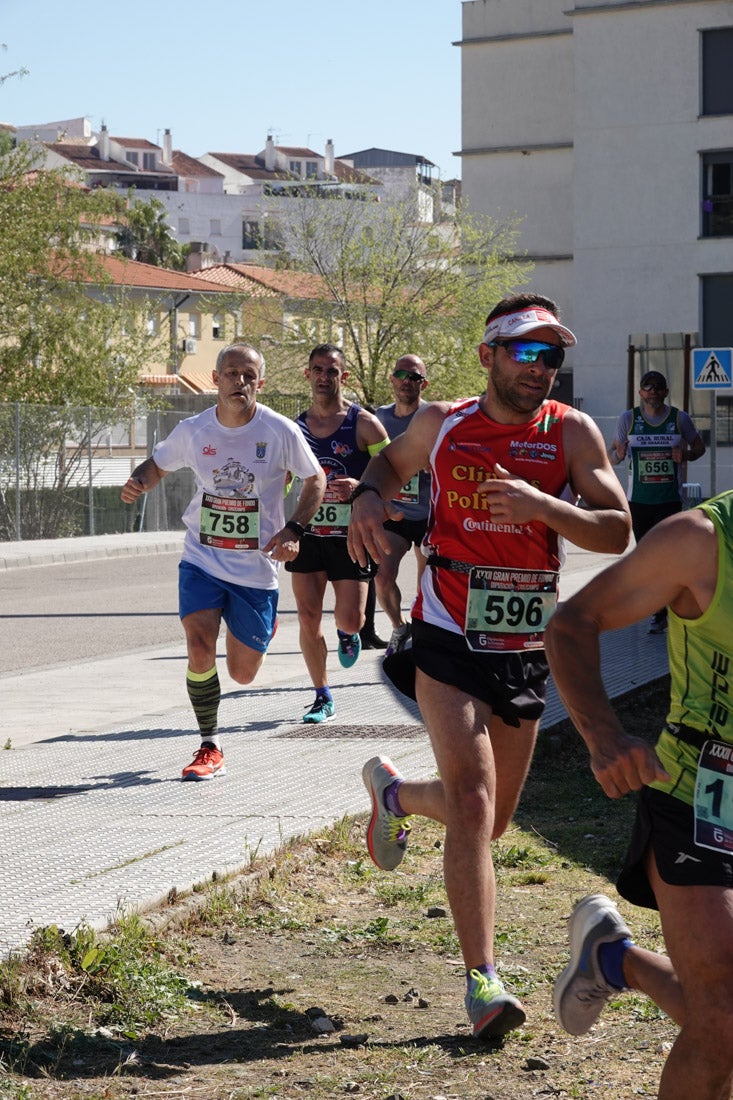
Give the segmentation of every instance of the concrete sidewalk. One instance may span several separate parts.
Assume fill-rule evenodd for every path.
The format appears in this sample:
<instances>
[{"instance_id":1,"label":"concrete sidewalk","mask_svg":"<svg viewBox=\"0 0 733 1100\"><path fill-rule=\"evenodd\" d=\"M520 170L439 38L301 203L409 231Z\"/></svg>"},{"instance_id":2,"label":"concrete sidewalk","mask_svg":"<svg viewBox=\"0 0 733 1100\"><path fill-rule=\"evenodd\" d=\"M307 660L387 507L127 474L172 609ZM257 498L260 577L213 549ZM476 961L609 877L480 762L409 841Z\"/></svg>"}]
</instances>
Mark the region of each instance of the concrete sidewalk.
<instances>
[{"instance_id":1,"label":"concrete sidewalk","mask_svg":"<svg viewBox=\"0 0 733 1100\"><path fill-rule=\"evenodd\" d=\"M359 776L364 760L380 751L389 754L407 775L429 775L435 766L416 707L400 697L381 677L381 652L366 651L352 670L342 670L333 652L328 659L338 718L324 726L304 726L300 718L313 696L299 651L297 620L289 600L287 575L284 571L279 630L256 683L244 689L221 676L224 693L219 716L229 774L208 783L181 783L180 771L198 745L183 688L184 646L8 678L1 681L5 722L32 707L44 740L0 753L0 836L2 840L0 954L24 946L33 929L54 922L70 932L82 921L102 929L122 908L148 908L199 883L248 867L256 855L270 852L290 838L329 825L341 816L365 811L369 804ZM137 534L34 544L0 544L0 568L28 568L92 556L179 551L182 536L175 532L161 536ZM667 672L666 638L647 636L645 623L603 638L604 675L610 694L619 694ZM566 597L613 558L571 550L561 586ZM544 727L565 714L551 684ZM82 730L76 720L82 712L87 717ZM154 689L156 706L146 706Z\"/></svg>"}]
</instances>

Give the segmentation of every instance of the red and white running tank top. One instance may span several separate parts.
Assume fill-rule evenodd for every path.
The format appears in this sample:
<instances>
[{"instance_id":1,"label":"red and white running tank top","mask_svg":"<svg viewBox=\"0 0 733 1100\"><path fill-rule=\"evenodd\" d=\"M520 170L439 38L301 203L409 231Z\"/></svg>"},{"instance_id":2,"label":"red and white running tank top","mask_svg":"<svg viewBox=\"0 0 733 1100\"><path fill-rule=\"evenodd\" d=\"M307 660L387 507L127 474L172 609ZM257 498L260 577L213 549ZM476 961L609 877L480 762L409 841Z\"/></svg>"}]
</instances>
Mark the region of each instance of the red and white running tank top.
<instances>
[{"instance_id":1,"label":"red and white running tank top","mask_svg":"<svg viewBox=\"0 0 733 1100\"><path fill-rule=\"evenodd\" d=\"M549 495L561 497L568 483L562 440L564 418L570 407L555 400L546 401L535 418L526 424L500 424L482 412L476 397L455 405L446 415L430 457L431 477L431 504L423 553L498 570L557 571L560 565L557 533L538 520L522 525L492 523L488 495L477 492L478 485L494 476L495 462ZM423 575L421 590L412 609L413 617L457 633L464 633L469 585L469 574L443 568L427 568ZM518 650L542 647L541 633L531 645L517 636L517 645L512 645L510 636L489 649Z\"/></svg>"}]
</instances>

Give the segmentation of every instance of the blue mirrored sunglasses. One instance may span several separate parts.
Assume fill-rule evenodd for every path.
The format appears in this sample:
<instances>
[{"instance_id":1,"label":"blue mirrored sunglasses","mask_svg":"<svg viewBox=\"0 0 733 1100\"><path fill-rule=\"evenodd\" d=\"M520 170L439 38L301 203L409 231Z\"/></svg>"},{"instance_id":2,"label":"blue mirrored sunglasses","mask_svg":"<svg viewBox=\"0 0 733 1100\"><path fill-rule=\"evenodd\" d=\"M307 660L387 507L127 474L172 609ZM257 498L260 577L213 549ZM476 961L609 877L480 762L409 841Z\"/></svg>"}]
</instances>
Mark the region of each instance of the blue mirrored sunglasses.
<instances>
[{"instance_id":1,"label":"blue mirrored sunglasses","mask_svg":"<svg viewBox=\"0 0 733 1100\"><path fill-rule=\"evenodd\" d=\"M541 358L544 365L550 370L556 370L561 366L564 360L565 353L562 347L541 342L518 340L493 340L490 346L499 346L504 348L513 360L518 363L535 363Z\"/></svg>"}]
</instances>

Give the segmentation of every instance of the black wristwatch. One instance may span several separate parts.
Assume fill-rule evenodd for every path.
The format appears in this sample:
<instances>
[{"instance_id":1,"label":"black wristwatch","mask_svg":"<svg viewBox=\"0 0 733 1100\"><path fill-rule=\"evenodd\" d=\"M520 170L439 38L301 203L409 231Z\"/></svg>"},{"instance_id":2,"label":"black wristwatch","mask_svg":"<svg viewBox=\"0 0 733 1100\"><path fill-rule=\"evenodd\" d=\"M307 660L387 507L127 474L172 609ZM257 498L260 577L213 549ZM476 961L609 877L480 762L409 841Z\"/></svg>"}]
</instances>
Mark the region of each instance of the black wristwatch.
<instances>
[{"instance_id":1,"label":"black wristwatch","mask_svg":"<svg viewBox=\"0 0 733 1100\"><path fill-rule=\"evenodd\" d=\"M348 499L348 503L352 504L359 496L368 491L374 492L381 497L380 491L373 485L367 482L360 482L351 493Z\"/></svg>"},{"instance_id":2,"label":"black wristwatch","mask_svg":"<svg viewBox=\"0 0 733 1100\"><path fill-rule=\"evenodd\" d=\"M305 533L306 529L303 525L294 520L290 520L284 524L285 528L290 529L295 534L298 539L302 539Z\"/></svg>"}]
</instances>

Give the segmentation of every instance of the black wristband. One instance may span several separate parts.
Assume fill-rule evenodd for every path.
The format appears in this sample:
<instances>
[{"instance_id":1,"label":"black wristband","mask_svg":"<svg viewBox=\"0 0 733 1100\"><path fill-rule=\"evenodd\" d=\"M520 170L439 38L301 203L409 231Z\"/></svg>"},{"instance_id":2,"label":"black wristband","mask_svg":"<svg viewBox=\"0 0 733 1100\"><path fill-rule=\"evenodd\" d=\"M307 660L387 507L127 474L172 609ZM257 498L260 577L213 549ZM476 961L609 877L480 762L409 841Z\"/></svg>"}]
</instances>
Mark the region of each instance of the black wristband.
<instances>
[{"instance_id":1,"label":"black wristband","mask_svg":"<svg viewBox=\"0 0 733 1100\"><path fill-rule=\"evenodd\" d=\"M359 496L368 491L374 492L381 497L380 491L372 484L365 482L360 482L351 493L348 499L348 503L352 504Z\"/></svg>"},{"instance_id":2,"label":"black wristband","mask_svg":"<svg viewBox=\"0 0 733 1100\"><path fill-rule=\"evenodd\" d=\"M301 539L304 535L306 530L304 526L296 521L290 520L284 524L285 528L290 529L295 534L298 539Z\"/></svg>"}]
</instances>

